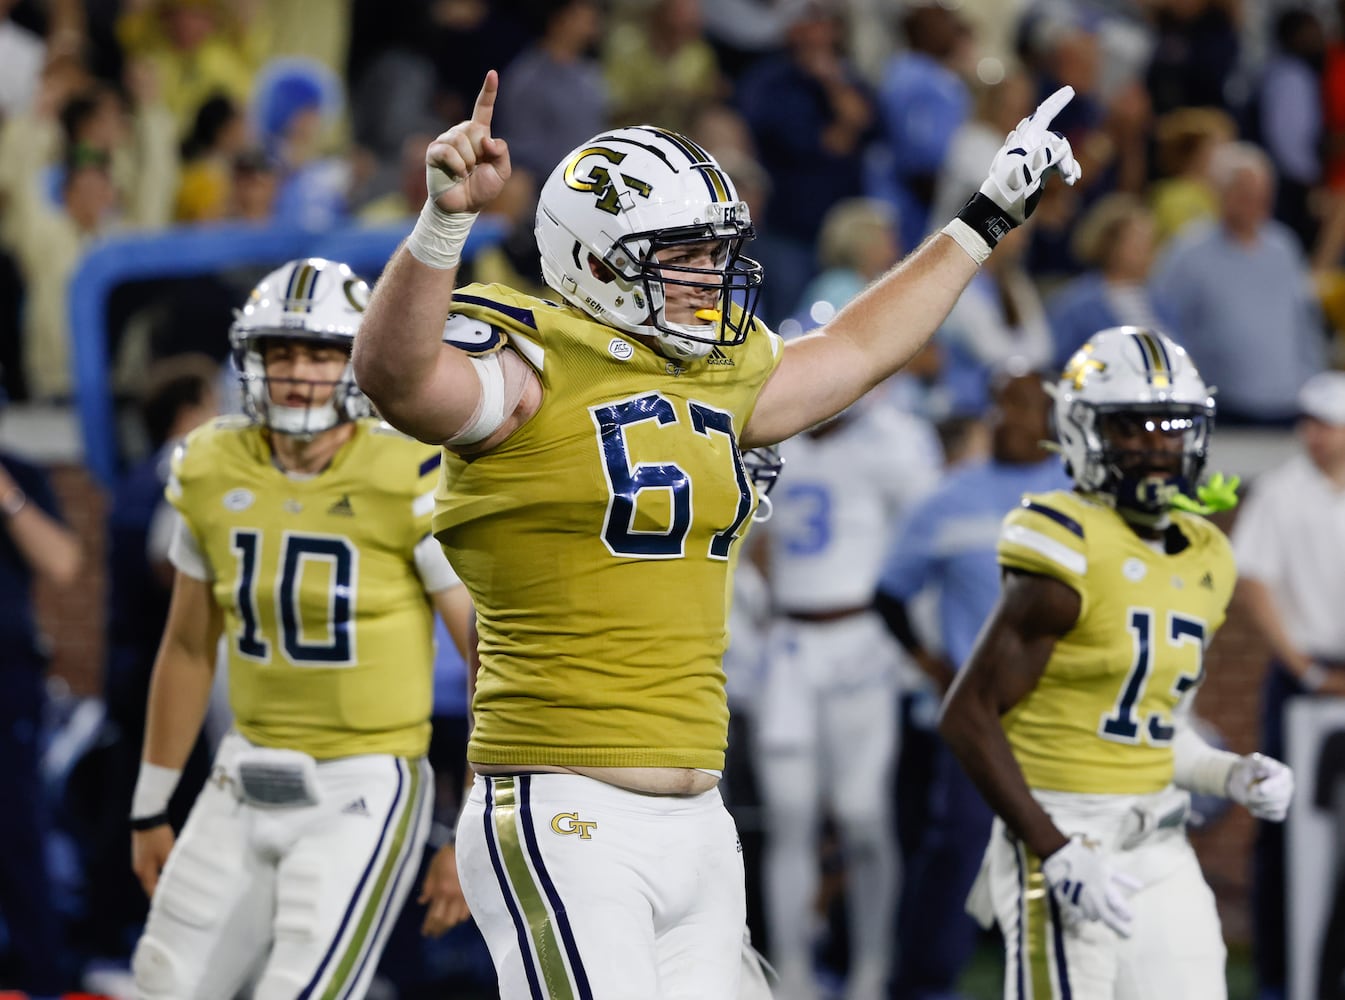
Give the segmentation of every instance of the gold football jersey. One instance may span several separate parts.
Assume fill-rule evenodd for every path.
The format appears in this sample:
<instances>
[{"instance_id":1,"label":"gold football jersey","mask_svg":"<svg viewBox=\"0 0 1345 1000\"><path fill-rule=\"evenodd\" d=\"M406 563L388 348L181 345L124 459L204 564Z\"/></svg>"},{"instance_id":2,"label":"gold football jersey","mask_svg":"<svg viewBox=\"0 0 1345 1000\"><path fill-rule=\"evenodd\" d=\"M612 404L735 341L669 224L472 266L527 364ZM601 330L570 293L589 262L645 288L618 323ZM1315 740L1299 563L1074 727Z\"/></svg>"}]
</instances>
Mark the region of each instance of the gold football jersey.
<instances>
[{"instance_id":1,"label":"gold football jersey","mask_svg":"<svg viewBox=\"0 0 1345 1000\"><path fill-rule=\"evenodd\" d=\"M1199 516L1173 512L1174 529L1187 543L1179 552L1159 552L1140 538L1112 508L1069 491L1027 496L1004 520L998 548L1000 565L1056 578L1079 593L1082 605L1076 626L1058 641L1037 687L1002 718L1005 731L1029 785L1037 789L1109 794L1144 794L1164 788L1172 778L1173 711L1179 700L1201 682L1203 653L1223 620L1235 581L1235 566L1228 540L1216 526Z\"/></svg>"},{"instance_id":2,"label":"gold football jersey","mask_svg":"<svg viewBox=\"0 0 1345 1000\"><path fill-rule=\"evenodd\" d=\"M353 436L323 472L309 479L290 478L273 464L265 429L240 418L225 416L197 430L178 448L166 494L186 521L213 573L213 597L224 612L231 705L239 733L256 744L301 750L321 759L371 753L419 756L427 750L432 693L432 611L414 562L414 547L428 535L441 453L371 419L357 422Z\"/></svg>"},{"instance_id":3,"label":"gold football jersey","mask_svg":"<svg viewBox=\"0 0 1345 1000\"><path fill-rule=\"evenodd\" d=\"M707 359L686 365L669 360L618 329L598 323L574 308L522 295L503 286L469 285L454 294L456 343L485 352L507 342L536 369L543 387L543 403L533 418L496 449L466 461L446 451L433 527L477 606L482 666L475 695L470 760L480 763L722 768L728 717L722 668L733 566L758 501L735 444L763 385L780 358L781 340L759 326L738 346L713 349Z\"/></svg>"}]
</instances>

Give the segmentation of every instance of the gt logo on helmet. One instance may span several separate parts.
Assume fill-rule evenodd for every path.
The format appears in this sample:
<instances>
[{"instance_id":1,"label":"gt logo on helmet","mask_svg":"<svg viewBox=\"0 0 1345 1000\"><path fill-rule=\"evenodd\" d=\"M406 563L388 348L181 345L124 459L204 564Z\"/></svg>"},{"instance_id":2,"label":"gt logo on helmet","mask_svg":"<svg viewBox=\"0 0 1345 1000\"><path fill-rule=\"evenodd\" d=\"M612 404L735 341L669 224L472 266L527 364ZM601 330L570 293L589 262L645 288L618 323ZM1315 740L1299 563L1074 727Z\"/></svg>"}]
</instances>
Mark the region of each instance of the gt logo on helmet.
<instances>
[{"instance_id":1,"label":"gt logo on helmet","mask_svg":"<svg viewBox=\"0 0 1345 1000\"><path fill-rule=\"evenodd\" d=\"M614 216L633 204L633 197L621 197L628 192L618 190L608 169L598 164L589 165L587 176L578 176L579 165L586 157L599 156L616 165L623 161L627 154L604 147L590 146L572 156L564 171L564 179L567 186L580 192L594 192L597 196L596 207ZM619 177L627 189L647 199L652 191L651 185L639 179L620 172Z\"/></svg>"}]
</instances>

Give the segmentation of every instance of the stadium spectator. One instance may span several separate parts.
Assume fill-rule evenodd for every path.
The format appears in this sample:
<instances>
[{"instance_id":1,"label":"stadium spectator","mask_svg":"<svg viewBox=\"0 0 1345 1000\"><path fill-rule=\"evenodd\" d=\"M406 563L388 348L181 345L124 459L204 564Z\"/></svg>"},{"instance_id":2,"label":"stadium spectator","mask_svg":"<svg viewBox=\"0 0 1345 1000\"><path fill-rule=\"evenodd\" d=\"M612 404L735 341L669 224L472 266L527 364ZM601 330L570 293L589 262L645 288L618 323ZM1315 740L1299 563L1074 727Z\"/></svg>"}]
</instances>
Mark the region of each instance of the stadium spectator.
<instances>
[{"instance_id":1,"label":"stadium spectator","mask_svg":"<svg viewBox=\"0 0 1345 1000\"><path fill-rule=\"evenodd\" d=\"M609 116L614 125L653 123L685 133L691 130L692 121L702 107L720 98L725 90L713 49L704 37L701 15L701 0L655 0L643 21L619 25L610 32L605 47L604 70L611 101Z\"/></svg>"},{"instance_id":2,"label":"stadium spectator","mask_svg":"<svg viewBox=\"0 0 1345 1000\"><path fill-rule=\"evenodd\" d=\"M63 587L74 583L82 565L81 543L64 523L48 475L43 469L7 452L0 452L0 761L0 797L12 818L0 825L0 910L8 935L8 951L0 973L6 984L42 996L55 995L75 985L55 907L45 847L51 819L43 795L40 768L49 641L37 623L33 602L34 583Z\"/></svg>"},{"instance_id":3,"label":"stadium spectator","mask_svg":"<svg viewBox=\"0 0 1345 1000\"><path fill-rule=\"evenodd\" d=\"M596 0L533 0L531 7L541 27L541 37L511 62L504 75L509 82L501 91L499 109L501 135L508 137L514 161L537 177L545 177L557 161L586 136L598 133L609 119L610 98L600 64L589 53L602 36L604 21L603 6Z\"/></svg>"},{"instance_id":4,"label":"stadium spectator","mask_svg":"<svg viewBox=\"0 0 1345 1000\"><path fill-rule=\"evenodd\" d=\"M1149 291L1148 280L1155 256L1155 224L1141 197L1120 191L1103 197L1093 204L1073 232L1073 255L1090 269L1056 291L1046 304L1054 348L1051 361L1058 371L1096 330L1123 325L1132 325L1160 329L1174 336L1177 332L1170 310Z\"/></svg>"},{"instance_id":5,"label":"stadium spectator","mask_svg":"<svg viewBox=\"0 0 1345 1000\"><path fill-rule=\"evenodd\" d=\"M1223 146L1216 152L1212 168L1221 198L1219 223L1189 229L1171 243L1155 267L1152 284L1154 294L1169 304L1186 347L1211 385L1219 387L1220 422L1287 426L1295 416L1297 392L1307 378L1324 367L1326 340L1305 256L1292 232L1270 217L1274 187L1274 172L1265 154L1254 145L1239 142Z\"/></svg>"},{"instance_id":6,"label":"stadium spectator","mask_svg":"<svg viewBox=\"0 0 1345 1000\"><path fill-rule=\"evenodd\" d=\"M1219 212L1219 195L1211 174L1211 166L1215 150L1236 137L1236 129L1232 116L1216 108L1181 108L1169 112L1155 120L1153 135L1159 176L1149 185L1148 197L1154 213L1159 244L1165 244L1192 223L1217 220Z\"/></svg>"},{"instance_id":7,"label":"stadium spectator","mask_svg":"<svg viewBox=\"0 0 1345 1000\"><path fill-rule=\"evenodd\" d=\"M900 224L901 244L915 247L928 232L928 222L942 218L931 214L938 176L944 166L953 138L971 112L972 102L965 78L975 53L974 42L966 22L953 8L933 3L909 4L902 16L902 30L908 47L889 58L876 96L883 139L891 159L891 194ZM1009 129L1031 108L1030 97L1021 113L1008 117ZM988 159L975 170L977 179L966 197L978 187ZM1006 129L995 128L995 143L989 153L992 158Z\"/></svg>"},{"instance_id":8,"label":"stadium spectator","mask_svg":"<svg viewBox=\"0 0 1345 1000\"><path fill-rule=\"evenodd\" d=\"M791 8L785 53L761 59L739 81L736 102L751 130L760 162L772 181L764 220L759 227L755 250L772 276L772 287L763 290L762 313L769 320L779 322L793 308L799 291L815 273L815 242L827 209L841 199L862 194L862 156L865 143L872 137L875 113L870 92L842 51L841 12L836 0L807 0Z\"/></svg>"},{"instance_id":9,"label":"stadium spectator","mask_svg":"<svg viewBox=\"0 0 1345 1000\"><path fill-rule=\"evenodd\" d=\"M1284 708L1291 699L1304 696L1345 695L1345 581L1345 446L1345 372L1324 372L1309 378L1297 396L1299 452L1274 470L1258 477L1232 531L1240 578L1236 604L1264 640L1272 656L1261 700L1261 746L1272 756L1283 757L1286 742ZM1253 902L1257 975L1263 996L1286 987L1285 835L1280 825L1259 825L1254 851Z\"/></svg>"}]
</instances>

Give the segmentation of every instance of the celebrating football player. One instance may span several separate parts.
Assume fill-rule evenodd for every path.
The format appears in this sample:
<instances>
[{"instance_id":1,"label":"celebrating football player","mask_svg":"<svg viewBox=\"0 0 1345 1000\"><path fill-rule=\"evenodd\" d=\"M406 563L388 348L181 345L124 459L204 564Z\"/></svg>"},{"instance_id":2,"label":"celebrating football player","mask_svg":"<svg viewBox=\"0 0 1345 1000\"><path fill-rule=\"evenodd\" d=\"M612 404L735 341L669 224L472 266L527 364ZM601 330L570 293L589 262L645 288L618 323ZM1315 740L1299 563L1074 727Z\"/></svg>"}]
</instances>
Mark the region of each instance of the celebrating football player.
<instances>
[{"instance_id":1,"label":"celebrating football player","mask_svg":"<svg viewBox=\"0 0 1345 1000\"><path fill-rule=\"evenodd\" d=\"M478 776L458 828L458 860L463 889L494 957L502 997L735 997L738 988L745 896L737 835L717 789L728 727L722 661L733 565L758 501L739 451L779 441L842 410L907 362L935 330L993 245L1032 210L1049 173L1078 177L1068 142L1048 125L1073 92L1057 92L1012 134L982 188L955 220L814 334L785 344L754 317L762 269L743 252L753 233L749 210L716 160L688 137L654 126L618 128L594 136L558 164L541 190L535 224L544 275L559 304L496 285L454 288L461 252L475 216L499 194L511 170L507 144L490 130L499 79L488 73L471 118L452 127L426 149L430 197L409 239L393 256L378 285L353 353L360 385L394 426L446 449L433 523L478 610L481 661L469 758Z\"/></svg>"},{"instance_id":2,"label":"celebrating football player","mask_svg":"<svg viewBox=\"0 0 1345 1000\"><path fill-rule=\"evenodd\" d=\"M1189 705L1203 676L1203 654L1224 617L1236 577L1231 548L1223 533L1202 515L1236 500L1220 479L1198 487L1216 408L1189 354L1165 335L1134 326L1099 331L1076 353L1053 388L1057 434L1074 490L1029 495L1003 521L997 552L1003 575L1001 596L945 703L940 730L997 815L971 905L984 924L998 921L1006 949L1005 997L1127 1000L1167 995L1197 1000L1223 1000L1225 950L1215 903L1185 832L1190 792L1229 797L1264 819L1283 820L1294 788L1291 770L1257 753L1242 757L1209 747L1190 726Z\"/></svg>"},{"instance_id":3,"label":"celebrating football player","mask_svg":"<svg viewBox=\"0 0 1345 1000\"><path fill-rule=\"evenodd\" d=\"M133 865L153 904L133 961L138 996L166 1000L231 997L255 974L258 997L364 996L391 926L416 876L431 817L432 780L425 759L430 733L433 610L460 636L465 633L468 599L429 528L439 453L370 418L367 399L356 388L348 355L368 297L368 286L344 265L316 258L289 262L259 283L231 329L232 354L242 380L247 417L222 417L191 434L175 455L166 495L181 516L170 553L176 572L168 622L153 672L142 766L132 806ZM226 647L234 728L220 745L212 774L176 843L164 811L206 711L221 634ZM428 903L444 890L437 881L425 885Z\"/></svg>"}]
</instances>

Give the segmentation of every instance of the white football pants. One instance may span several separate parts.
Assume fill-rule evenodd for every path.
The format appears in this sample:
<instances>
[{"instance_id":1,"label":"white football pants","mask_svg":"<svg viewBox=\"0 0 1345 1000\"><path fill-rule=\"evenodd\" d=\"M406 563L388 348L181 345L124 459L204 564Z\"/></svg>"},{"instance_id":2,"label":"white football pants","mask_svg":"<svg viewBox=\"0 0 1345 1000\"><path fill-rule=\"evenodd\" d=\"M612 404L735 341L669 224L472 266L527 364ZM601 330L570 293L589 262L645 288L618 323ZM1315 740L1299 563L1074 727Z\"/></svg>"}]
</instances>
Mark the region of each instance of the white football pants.
<instances>
[{"instance_id":1,"label":"white football pants","mask_svg":"<svg viewBox=\"0 0 1345 1000\"><path fill-rule=\"evenodd\" d=\"M995 917L1004 936L1006 955L1005 1000L1151 1000L1156 997L1180 997L1184 1000L1226 1000L1225 949L1213 893L1205 882L1183 825L1157 830L1136 846L1124 851L1119 845L1127 814L1135 804L1173 795L1171 791L1153 796L1110 796L1033 792L1065 834L1083 836L1088 844L1108 854L1117 871L1131 875L1144 886L1129 899L1134 916L1132 936L1123 939L1099 920L1066 925L1041 873L1041 863L996 819L986 854Z\"/></svg>"},{"instance_id":2,"label":"white football pants","mask_svg":"<svg viewBox=\"0 0 1345 1000\"><path fill-rule=\"evenodd\" d=\"M767 818L764 882L772 961L781 974L781 995L799 997L816 995L810 970L815 918L813 907L819 883L817 844L824 804L840 828L846 864L846 896L851 942L851 968L846 1000L877 1000L890 971L898 864L891 804L891 774L896 751L898 721L895 649L879 617L871 612L824 624L783 619L773 625L767 655L767 674L757 718L756 763Z\"/></svg>"},{"instance_id":3,"label":"white football pants","mask_svg":"<svg viewBox=\"0 0 1345 1000\"><path fill-rule=\"evenodd\" d=\"M461 886L494 960L502 1000L737 1000L744 961L745 893L742 857L735 827L717 789L693 796L642 795L577 774L538 773L515 776L476 777L458 824L457 856Z\"/></svg>"},{"instance_id":4,"label":"white football pants","mask_svg":"<svg viewBox=\"0 0 1345 1000\"><path fill-rule=\"evenodd\" d=\"M357 998L365 996L388 934L416 878L432 815L433 777L427 761L370 754L318 763L319 804L311 806L263 809L241 803L227 774L231 759L249 744L235 732L223 739L211 778L200 795L162 873L133 962L137 994L143 1000L228 1000L260 971L254 1000L298 1000L302 998Z\"/></svg>"}]
</instances>

